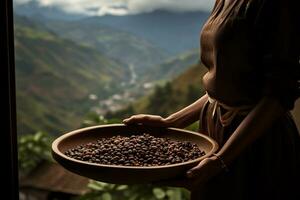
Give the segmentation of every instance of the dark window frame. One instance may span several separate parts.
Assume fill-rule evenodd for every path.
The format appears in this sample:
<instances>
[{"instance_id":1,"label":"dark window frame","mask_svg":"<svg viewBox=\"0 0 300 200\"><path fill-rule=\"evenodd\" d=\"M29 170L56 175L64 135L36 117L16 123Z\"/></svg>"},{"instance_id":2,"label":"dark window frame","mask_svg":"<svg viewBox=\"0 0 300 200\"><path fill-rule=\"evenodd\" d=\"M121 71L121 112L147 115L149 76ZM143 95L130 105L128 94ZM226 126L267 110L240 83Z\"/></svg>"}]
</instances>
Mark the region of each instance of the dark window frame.
<instances>
[{"instance_id":1,"label":"dark window frame","mask_svg":"<svg viewBox=\"0 0 300 200\"><path fill-rule=\"evenodd\" d=\"M15 75L14 47L13 12L13 0L1 0L0 3L1 27L0 32L1 66L2 74L1 72L2 90L1 95L2 99L1 103L2 111L1 138L0 140L1 152L1 180L3 186L1 188L1 196L6 199L13 200L19 200L18 177L17 143L16 118L16 110Z\"/></svg>"}]
</instances>

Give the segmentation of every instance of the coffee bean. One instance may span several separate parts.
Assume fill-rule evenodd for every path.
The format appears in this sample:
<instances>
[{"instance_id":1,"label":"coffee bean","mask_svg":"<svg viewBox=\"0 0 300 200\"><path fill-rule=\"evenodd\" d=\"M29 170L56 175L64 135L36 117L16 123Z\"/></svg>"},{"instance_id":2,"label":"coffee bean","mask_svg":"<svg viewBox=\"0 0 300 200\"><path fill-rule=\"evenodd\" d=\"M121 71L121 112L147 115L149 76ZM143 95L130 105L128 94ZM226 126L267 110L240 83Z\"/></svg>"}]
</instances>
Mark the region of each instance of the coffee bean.
<instances>
[{"instance_id":1,"label":"coffee bean","mask_svg":"<svg viewBox=\"0 0 300 200\"><path fill-rule=\"evenodd\" d=\"M94 143L92 142L80 145L65 152L65 155L72 158L83 161L101 164L112 165L135 166L161 166L185 162L196 159L205 155L205 152L200 150L197 145L187 141L186 142L176 141L169 138L160 138L152 136L148 134L144 134L142 135L133 135L129 137L118 136L114 136L110 138L101 138Z\"/></svg>"}]
</instances>

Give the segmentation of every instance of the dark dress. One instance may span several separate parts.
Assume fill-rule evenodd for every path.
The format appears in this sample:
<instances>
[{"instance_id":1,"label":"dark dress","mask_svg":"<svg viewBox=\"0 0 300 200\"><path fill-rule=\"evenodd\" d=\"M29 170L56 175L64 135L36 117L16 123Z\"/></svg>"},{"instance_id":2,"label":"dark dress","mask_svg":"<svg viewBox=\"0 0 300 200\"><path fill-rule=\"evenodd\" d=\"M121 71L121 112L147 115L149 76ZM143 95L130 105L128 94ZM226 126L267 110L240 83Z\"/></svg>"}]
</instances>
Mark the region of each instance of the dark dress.
<instances>
[{"instance_id":1,"label":"dark dress","mask_svg":"<svg viewBox=\"0 0 300 200\"><path fill-rule=\"evenodd\" d=\"M252 144L229 166L229 172L223 172L212 179L202 187L192 192L192 200L213 200L217 199L246 200L268 199L272 200L295 199L300 199L300 137L294 122L289 112L293 108L295 100L299 97L300 66L299 61L300 56L299 49L300 28L297 0L216 0L213 10L201 33L201 60L209 71L203 78L203 84L209 96L224 104L234 107L245 105L254 105L264 96L270 96L278 98L287 111L285 115L280 118L267 133ZM203 110L200 122L200 131L209 134L207 129L210 119L214 125L214 139L222 146L245 117L245 115L236 115L229 125L222 126L218 116L211 116L213 107L208 101ZM222 113L226 113L226 109L221 107ZM215 136L221 133L222 137Z\"/></svg>"}]
</instances>

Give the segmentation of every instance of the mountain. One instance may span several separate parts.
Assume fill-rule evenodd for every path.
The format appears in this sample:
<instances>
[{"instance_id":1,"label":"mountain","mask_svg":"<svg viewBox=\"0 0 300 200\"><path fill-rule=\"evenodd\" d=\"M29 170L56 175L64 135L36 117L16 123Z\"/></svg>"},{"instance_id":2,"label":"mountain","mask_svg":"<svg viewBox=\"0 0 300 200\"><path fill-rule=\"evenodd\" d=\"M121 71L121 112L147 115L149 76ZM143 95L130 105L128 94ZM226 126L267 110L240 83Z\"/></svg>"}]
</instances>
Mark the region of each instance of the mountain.
<instances>
[{"instance_id":1,"label":"mountain","mask_svg":"<svg viewBox=\"0 0 300 200\"><path fill-rule=\"evenodd\" d=\"M78 24L92 25L92 27L105 25L117 29L121 31L130 33L151 43L154 47L159 47L164 50L173 55L195 48L199 48L199 35L202 27L209 15L209 13L204 11L190 12L174 12L162 10L156 10L152 12L121 16L108 15L102 16L96 16L88 17L83 15L77 14L66 13L58 7L52 6L40 6L36 1L31 1L22 5L15 4L14 10L17 14L26 16L37 19L41 19L61 21L78 21Z\"/></svg>"},{"instance_id":2,"label":"mountain","mask_svg":"<svg viewBox=\"0 0 300 200\"><path fill-rule=\"evenodd\" d=\"M166 52L162 49L154 45L142 38L138 37L131 33L126 32L121 30L97 23L85 23L81 20L71 21L43 20L42 21L46 27L62 37L77 42L79 42L84 45L95 48L100 51L107 56L125 63L135 69L138 73L152 66L160 63L164 61L168 56Z\"/></svg>"},{"instance_id":3,"label":"mountain","mask_svg":"<svg viewBox=\"0 0 300 200\"><path fill-rule=\"evenodd\" d=\"M190 49L199 47L199 35L202 27L209 15L209 13L200 11L194 12L173 12L161 10L157 10L152 12L133 15L119 16L105 15L107 16L85 18L81 20L83 24L104 24L127 32L132 33L145 39L152 42L155 46L159 46L170 53L174 55L178 54Z\"/></svg>"},{"instance_id":4,"label":"mountain","mask_svg":"<svg viewBox=\"0 0 300 200\"><path fill-rule=\"evenodd\" d=\"M160 64L155 66L153 66L146 71L145 81L164 80L170 80L174 78L182 73L187 70L190 66L198 63L200 59L200 54L199 49L194 49L183 53L166 60Z\"/></svg>"},{"instance_id":5,"label":"mountain","mask_svg":"<svg viewBox=\"0 0 300 200\"><path fill-rule=\"evenodd\" d=\"M81 45L69 40L63 39L47 29L36 24L24 17L15 16L15 53L17 96L17 107L18 133L31 133L40 130L56 134L79 127L84 116L95 103L88 98L90 94L94 94L100 99L106 98L114 92L120 90L122 82L128 82L130 78L130 72L127 66L108 58L95 49Z\"/></svg>"}]
</instances>

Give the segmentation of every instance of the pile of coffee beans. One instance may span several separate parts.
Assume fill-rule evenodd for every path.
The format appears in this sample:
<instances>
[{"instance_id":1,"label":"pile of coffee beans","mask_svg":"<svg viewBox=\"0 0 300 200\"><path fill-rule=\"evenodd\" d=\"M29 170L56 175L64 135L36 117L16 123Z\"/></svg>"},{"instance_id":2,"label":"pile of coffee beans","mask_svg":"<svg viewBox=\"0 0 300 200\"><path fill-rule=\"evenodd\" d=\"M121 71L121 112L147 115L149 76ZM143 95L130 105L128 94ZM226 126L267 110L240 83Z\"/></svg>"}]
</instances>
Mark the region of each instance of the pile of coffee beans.
<instances>
[{"instance_id":1,"label":"pile of coffee beans","mask_svg":"<svg viewBox=\"0 0 300 200\"><path fill-rule=\"evenodd\" d=\"M196 159L206 154L205 152L200 150L197 145L187 141L177 141L166 138L155 137L148 134L144 134L142 135L133 135L129 137L120 136L116 136L109 138L103 138L95 142L82 145L80 145L65 152L66 155L72 158L93 163L96 163L110 165L137 166L159 166L185 162Z\"/></svg>"}]
</instances>

